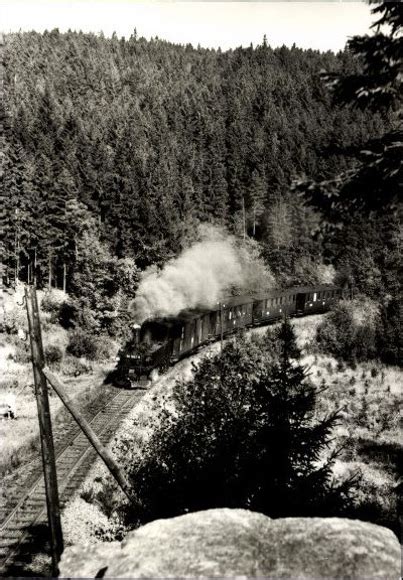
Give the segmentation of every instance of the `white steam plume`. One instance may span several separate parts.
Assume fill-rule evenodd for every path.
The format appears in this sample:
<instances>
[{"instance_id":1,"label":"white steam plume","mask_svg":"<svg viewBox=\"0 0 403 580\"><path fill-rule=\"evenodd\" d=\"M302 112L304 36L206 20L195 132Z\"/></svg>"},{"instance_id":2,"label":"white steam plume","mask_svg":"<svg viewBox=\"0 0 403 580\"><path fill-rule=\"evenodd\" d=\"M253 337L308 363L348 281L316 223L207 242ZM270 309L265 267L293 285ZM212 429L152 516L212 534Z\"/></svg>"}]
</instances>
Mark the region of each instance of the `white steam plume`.
<instances>
[{"instance_id":1,"label":"white steam plume","mask_svg":"<svg viewBox=\"0 0 403 580\"><path fill-rule=\"evenodd\" d=\"M202 307L212 308L233 286L242 286L243 278L243 271L241 261L233 239L229 236L225 237L214 228L208 228L207 232L208 238L198 242L188 249L184 250L179 257L169 262L162 270L156 271L152 267L145 271L139 286L137 295L131 306L137 322L142 323L146 318L164 316L176 316L181 310ZM205 228L203 237L207 237Z\"/></svg>"},{"instance_id":2,"label":"white steam plume","mask_svg":"<svg viewBox=\"0 0 403 580\"><path fill-rule=\"evenodd\" d=\"M174 316L183 310L201 307L212 308L235 288L240 292L262 292L275 286L274 278L259 256L254 242L238 244L236 239L212 226L201 225L196 235L202 240L182 252L178 257L170 261L160 271L151 266L143 274L135 300L131 303L131 309L135 319L140 324L147 318Z\"/></svg>"}]
</instances>

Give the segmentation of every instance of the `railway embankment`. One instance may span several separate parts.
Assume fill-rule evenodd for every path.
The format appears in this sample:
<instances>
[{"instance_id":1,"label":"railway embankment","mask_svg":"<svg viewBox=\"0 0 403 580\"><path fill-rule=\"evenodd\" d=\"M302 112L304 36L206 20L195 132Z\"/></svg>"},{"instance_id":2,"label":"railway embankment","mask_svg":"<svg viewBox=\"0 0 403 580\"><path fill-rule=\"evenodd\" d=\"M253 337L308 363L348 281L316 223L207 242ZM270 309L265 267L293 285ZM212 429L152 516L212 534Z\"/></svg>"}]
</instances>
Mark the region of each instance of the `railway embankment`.
<instances>
[{"instance_id":1,"label":"railway embankment","mask_svg":"<svg viewBox=\"0 0 403 580\"><path fill-rule=\"evenodd\" d=\"M336 444L344 447L333 467L335 479L340 479L355 472L361 477L357 501L372 506L370 512L362 511L363 520L374 514L379 522L394 529L396 522L397 507L395 490L399 482L398 467L402 452L398 422L398 413L402 374L401 369L373 362L367 362L349 366L330 356L318 353L315 349L315 334L323 316L312 316L293 320L299 345L303 350L302 362L309 370L310 380L321 389L326 384L326 389L318 400L316 414L322 417L338 409L342 409L339 422L334 433ZM113 510L113 484L101 462L96 462L83 484L66 507L63 517L66 544L78 544L85 540L92 544L121 537L126 531L121 529L114 518L109 517ZM129 414L116 433L115 443L123 437L139 455L156 427L161 407L165 406L169 411L173 411L170 392L178 378L186 380L191 377L194 363L199 362L201 354L218 352L221 344L217 343L209 346L201 352L181 361L154 383L145 395ZM266 329L262 328L250 332L264 333Z\"/></svg>"}]
</instances>

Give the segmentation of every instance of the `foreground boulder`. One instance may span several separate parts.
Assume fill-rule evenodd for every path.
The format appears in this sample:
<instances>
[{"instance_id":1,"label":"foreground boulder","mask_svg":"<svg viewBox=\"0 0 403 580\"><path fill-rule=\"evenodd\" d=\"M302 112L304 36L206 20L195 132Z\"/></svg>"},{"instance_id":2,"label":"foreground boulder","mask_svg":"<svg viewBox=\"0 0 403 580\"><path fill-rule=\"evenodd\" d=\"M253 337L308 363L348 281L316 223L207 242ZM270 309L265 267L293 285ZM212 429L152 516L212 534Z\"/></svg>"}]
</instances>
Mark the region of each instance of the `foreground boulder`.
<instances>
[{"instance_id":1,"label":"foreground boulder","mask_svg":"<svg viewBox=\"0 0 403 580\"><path fill-rule=\"evenodd\" d=\"M183 577L212 577L216 576L306 578L382 578L389 580L400 578L400 552L398 540L389 529L355 520L332 518L287 518L273 520L261 514L239 509L215 509L185 515L171 519L154 521L128 534L123 543L99 544L91 547L77 546L67 548L63 555L60 568L60 576L65 578L92 577L118 578Z\"/></svg>"}]
</instances>

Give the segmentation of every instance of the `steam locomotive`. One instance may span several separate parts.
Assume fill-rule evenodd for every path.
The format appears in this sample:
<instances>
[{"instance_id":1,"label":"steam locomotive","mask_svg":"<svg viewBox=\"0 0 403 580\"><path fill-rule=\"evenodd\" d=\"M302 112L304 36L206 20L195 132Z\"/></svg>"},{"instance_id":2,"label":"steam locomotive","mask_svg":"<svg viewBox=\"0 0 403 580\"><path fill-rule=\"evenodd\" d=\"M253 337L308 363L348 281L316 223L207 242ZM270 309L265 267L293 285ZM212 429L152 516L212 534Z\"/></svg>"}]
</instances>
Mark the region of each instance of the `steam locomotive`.
<instances>
[{"instance_id":1,"label":"steam locomotive","mask_svg":"<svg viewBox=\"0 0 403 580\"><path fill-rule=\"evenodd\" d=\"M241 328L246 328L268 324L280 319L285 315L292 316L301 316L328 311L333 303L346 295L347 290L337 286L324 285L313 287L297 287L269 292L263 295L230 297L220 302L212 309L196 309L184 311L173 317L148 319L140 326L133 327L133 336L119 352L114 382L119 386L132 389L136 383L147 378L153 378L172 364L195 351L198 347L227 336Z\"/></svg>"}]
</instances>

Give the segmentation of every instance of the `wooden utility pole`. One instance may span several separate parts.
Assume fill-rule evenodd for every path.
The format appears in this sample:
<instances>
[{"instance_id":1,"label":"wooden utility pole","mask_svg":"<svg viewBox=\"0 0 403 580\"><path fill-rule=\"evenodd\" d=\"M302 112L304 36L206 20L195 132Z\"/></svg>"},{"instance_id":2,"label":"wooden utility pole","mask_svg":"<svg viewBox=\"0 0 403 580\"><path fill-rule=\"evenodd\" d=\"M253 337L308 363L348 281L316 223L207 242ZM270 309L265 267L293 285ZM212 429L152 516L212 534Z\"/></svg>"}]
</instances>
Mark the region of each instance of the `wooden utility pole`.
<instances>
[{"instance_id":1,"label":"wooden utility pole","mask_svg":"<svg viewBox=\"0 0 403 580\"><path fill-rule=\"evenodd\" d=\"M58 573L58 565L63 549L63 541L61 523L54 447L46 378L43 372L45 366L37 297L35 288L25 286L25 296L28 320L35 388L35 393L37 404L40 432L44 476L48 519L51 535L52 574L56 577Z\"/></svg>"},{"instance_id":2,"label":"wooden utility pole","mask_svg":"<svg viewBox=\"0 0 403 580\"><path fill-rule=\"evenodd\" d=\"M95 450L102 459L129 500L133 501L133 493L130 486L126 480L123 472L110 452L102 443L82 414L76 409L67 393L63 384L49 369L45 367L43 373L65 406L86 436Z\"/></svg>"}]
</instances>

